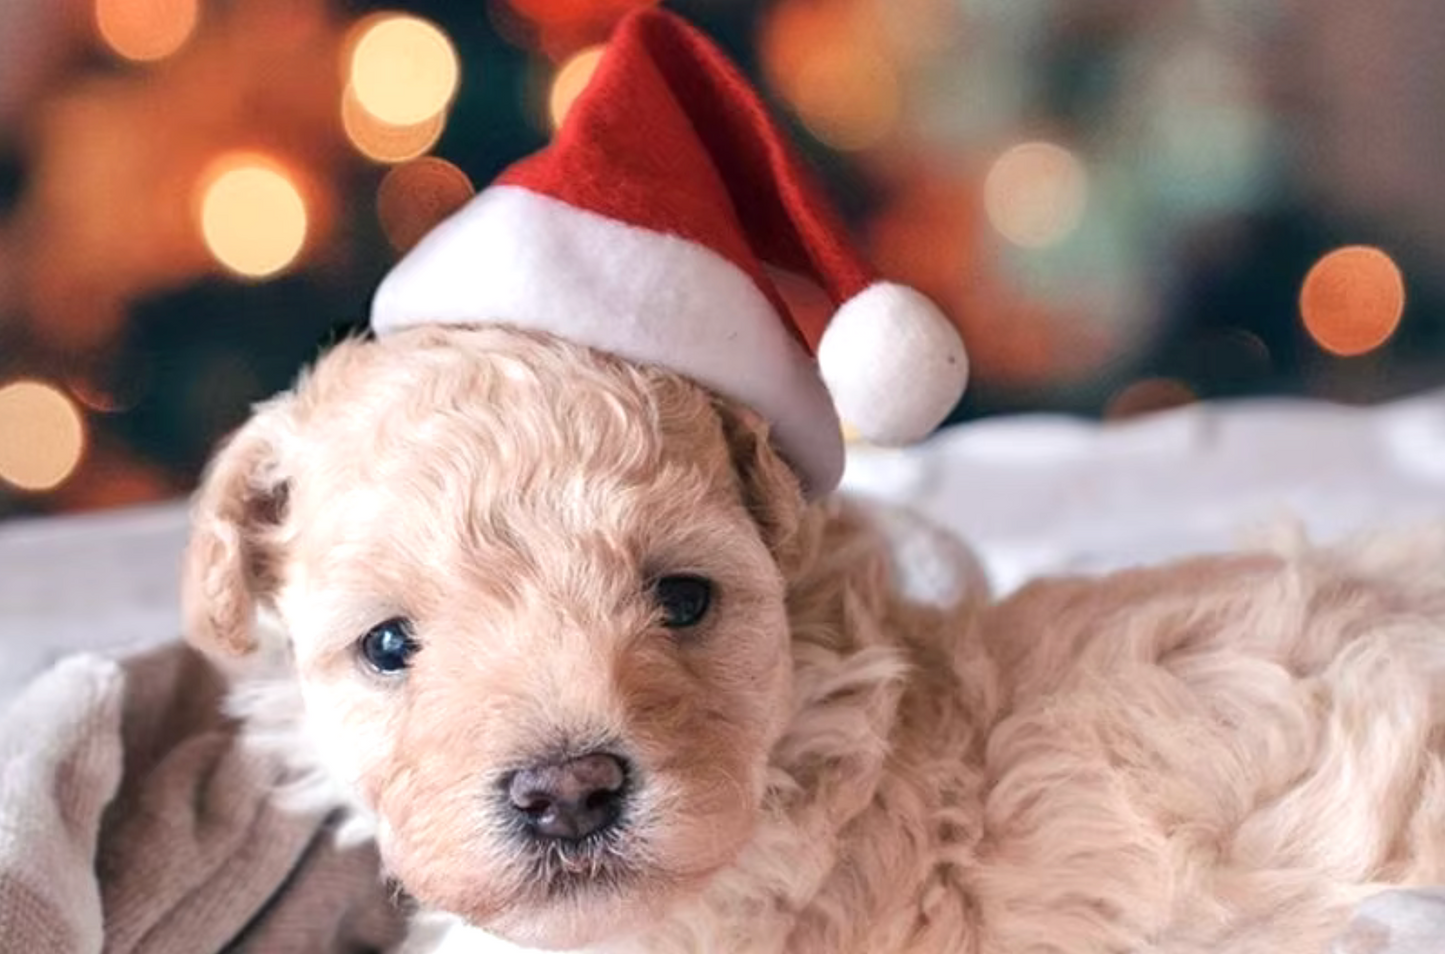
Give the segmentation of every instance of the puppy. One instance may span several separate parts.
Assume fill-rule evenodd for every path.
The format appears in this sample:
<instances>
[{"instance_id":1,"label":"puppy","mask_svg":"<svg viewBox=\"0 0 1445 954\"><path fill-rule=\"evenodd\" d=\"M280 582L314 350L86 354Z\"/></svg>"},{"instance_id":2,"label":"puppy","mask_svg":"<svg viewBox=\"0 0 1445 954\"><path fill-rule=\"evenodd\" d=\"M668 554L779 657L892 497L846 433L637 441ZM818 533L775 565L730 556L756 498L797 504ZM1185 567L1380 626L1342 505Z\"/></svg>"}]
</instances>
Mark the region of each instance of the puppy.
<instances>
[{"instance_id":1,"label":"puppy","mask_svg":"<svg viewBox=\"0 0 1445 954\"><path fill-rule=\"evenodd\" d=\"M265 404L219 453L198 492L183 578L188 638L236 672L235 705L251 735L290 770L283 797L302 810L346 810L355 835L376 839L388 874L419 907L412 949L479 953L549 950L710 954L1022 954L1026 952L1319 952L1344 926L1353 904L1384 886L1445 882L1445 545L1215 557L1100 579L1039 582L994 605L975 582L945 599L918 596L916 552L895 545L878 516L838 499L808 505L757 416L680 378L539 335L495 328L423 328L336 346L291 392Z\"/></svg>"}]
</instances>

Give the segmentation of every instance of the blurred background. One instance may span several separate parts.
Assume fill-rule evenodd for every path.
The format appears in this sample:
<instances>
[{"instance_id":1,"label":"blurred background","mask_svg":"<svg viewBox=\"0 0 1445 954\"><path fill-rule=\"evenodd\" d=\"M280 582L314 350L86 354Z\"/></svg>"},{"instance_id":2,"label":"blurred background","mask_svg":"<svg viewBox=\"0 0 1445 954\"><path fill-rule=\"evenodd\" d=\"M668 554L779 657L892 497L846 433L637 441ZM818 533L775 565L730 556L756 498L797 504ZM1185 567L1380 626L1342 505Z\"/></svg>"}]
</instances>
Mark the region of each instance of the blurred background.
<instances>
[{"instance_id":1,"label":"blurred background","mask_svg":"<svg viewBox=\"0 0 1445 954\"><path fill-rule=\"evenodd\" d=\"M1031 410L1117 420L1193 401L1279 393L1369 404L1445 382L1445 25L1431 0L674 0L667 4L711 33L762 87L885 272L927 290L955 314L975 359L975 379L953 422ZM542 146L588 77L611 23L640 0L0 0L0 516L119 507L188 493L213 444L337 336L364 325L372 288L403 250L512 161ZM807 287L795 287L799 307L814 307Z\"/></svg>"}]
</instances>

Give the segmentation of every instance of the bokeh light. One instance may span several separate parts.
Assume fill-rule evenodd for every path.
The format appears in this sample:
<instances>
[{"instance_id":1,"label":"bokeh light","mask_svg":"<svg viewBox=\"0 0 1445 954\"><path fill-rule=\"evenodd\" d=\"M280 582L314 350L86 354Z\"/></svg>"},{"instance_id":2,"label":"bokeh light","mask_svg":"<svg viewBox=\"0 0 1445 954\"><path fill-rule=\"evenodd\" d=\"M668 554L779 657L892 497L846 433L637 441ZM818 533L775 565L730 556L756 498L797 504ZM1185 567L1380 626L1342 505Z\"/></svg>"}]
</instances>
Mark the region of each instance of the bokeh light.
<instances>
[{"instance_id":1,"label":"bokeh light","mask_svg":"<svg viewBox=\"0 0 1445 954\"><path fill-rule=\"evenodd\" d=\"M64 381L69 396L91 411L103 414L118 414L134 409L141 399L146 388L144 368L136 367L128 373L124 380L108 382L103 386L79 376L70 377Z\"/></svg>"},{"instance_id":2,"label":"bokeh light","mask_svg":"<svg viewBox=\"0 0 1445 954\"><path fill-rule=\"evenodd\" d=\"M379 187L377 199L377 214L387 239L398 252L406 252L438 223L465 204L476 192L467 175L458 167L438 157L425 157L396 167L387 174Z\"/></svg>"},{"instance_id":3,"label":"bokeh light","mask_svg":"<svg viewBox=\"0 0 1445 954\"><path fill-rule=\"evenodd\" d=\"M830 147L843 151L862 151L879 145L895 128L902 110L902 90L897 69L885 54L877 36L867 30L849 10L833 3L787 3L776 6L763 25L760 51L769 80L776 86L813 136Z\"/></svg>"},{"instance_id":4,"label":"bokeh light","mask_svg":"<svg viewBox=\"0 0 1445 954\"><path fill-rule=\"evenodd\" d=\"M433 118L447 109L457 90L460 72L457 54L449 38L435 25L416 17L405 15L387 15L368 22L352 47L348 74L349 84L359 104L376 119L394 126L414 126Z\"/></svg>"},{"instance_id":5,"label":"bokeh light","mask_svg":"<svg viewBox=\"0 0 1445 954\"><path fill-rule=\"evenodd\" d=\"M1300 291L1299 306L1305 328L1316 343L1330 353L1343 357L1363 355L1381 346L1391 337L1399 325L1405 308L1405 287L1402 272L1388 254L1375 247L1356 245L1337 249L1323 256L1308 272Z\"/></svg>"},{"instance_id":6,"label":"bokeh light","mask_svg":"<svg viewBox=\"0 0 1445 954\"><path fill-rule=\"evenodd\" d=\"M432 148L441 136L446 124L446 113L439 112L422 122L406 126L393 125L382 121L362 107L352 88L348 87L342 97L341 115L343 128L349 140L357 150L370 159L384 163L398 163L420 156Z\"/></svg>"},{"instance_id":7,"label":"bokeh light","mask_svg":"<svg viewBox=\"0 0 1445 954\"><path fill-rule=\"evenodd\" d=\"M549 97L549 116L554 130L560 128L570 108L588 85L600 62L604 49L600 44L580 51L565 62L558 71L553 81Z\"/></svg>"},{"instance_id":8,"label":"bokeh light","mask_svg":"<svg viewBox=\"0 0 1445 954\"><path fill-rule=\"evenodd\" d=\"M1078 227L1087 203L1088 179L1082 162L1066 148L1049 142L1025 142L1012 147L1003 153L990 168L984 182L985 211L993 227L1009 242L1025 248L1042 248L1059 243Z\"/></svg>"},{"instance_id":9,"label":"bokeh light","mask_svg":"<svg viewBox=\"0 0 1445 954\"><path fill-rule=\"evenodd\" d=\"M793 101L799 115L813 135L829 146L842 151L858 151L877 145L892 130L900 111L900 91L897 77L892 67L880 57L867 52L861 52L854 56L843 50L817 49L799 70Z\"/></svg>"},{"instance_id":10,"label":"bokeh light","mask_svg":"<svg viewBox=\"0 0 1445 954\"><path fill-rule=\"evenodd\" d=\"M130 60L145 62L162 59L178 51L195 30L199 15L199 0L95 0L95 21L100 37L117 54Z\"/></svg>"},{"instance_id":11,"label":"bokeh light","mask_svg":"<svg viewBox=\"0 0 1445 954\"><path fill-rule=\"evenodd\" d=\"M1198 398L1192 389L1183 382L1168 378L1147 378L1135 382L1118 391L1108 402L1103 416L1107 420L1116 421L1137 417L1183 406L1195 402Z\"/></svg>"},{"instance_id":12,"label":"bokeh light","mask_svg":"<svg viewBox=\"0 0 1445 954\"><path fill-rule=\"evenodd\" d=\"M285 171L262 156L245 154L221 158L203 178L200 217L201 230L207 248L221 265L244 277L261 278L272 276L293 263L305 244L308 230L308 213L300 189Z\"/></svg>"},{"instance_id":13,"label":"bokeh light","mask_svg":"<svg viewBox=\"0 0 1445 954\"><path fill-rule=\"evenodd\" d=\"M38 381L20 380L0 388L0 480L24 491L43 492L57 487L73 473L85 452L86 436L84 418L74 403L58 388Z\"/></svg>"}]
</instances>

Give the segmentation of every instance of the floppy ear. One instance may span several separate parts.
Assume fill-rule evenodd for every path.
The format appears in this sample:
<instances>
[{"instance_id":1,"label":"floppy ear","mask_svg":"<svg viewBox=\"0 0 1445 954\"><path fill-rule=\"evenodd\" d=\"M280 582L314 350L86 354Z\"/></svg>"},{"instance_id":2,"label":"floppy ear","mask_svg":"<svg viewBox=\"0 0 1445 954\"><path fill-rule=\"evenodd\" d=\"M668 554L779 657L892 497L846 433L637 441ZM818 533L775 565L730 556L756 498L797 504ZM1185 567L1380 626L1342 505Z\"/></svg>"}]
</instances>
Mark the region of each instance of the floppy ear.
<instances>
[{"instance_id":1,"label":"floppy ear","mask_svg":"<svg viewBox=\"0 0 1445 954\"><path fill-rule=\"evenodd\" d=\"M253 627L256 605L275 592L281 530L286 514L289 488L280 460L281 429L288 414L289 395L259 409L249 422L222 444L206 470L192 503L191 529L183 560L181 595L186 639L205 653L238 656L256 649Z\"/></svg>"},{"instance_id":2,"label":"floppy ear","mask_svg":"<svg viewBox=\"0 0 1445 954\"><path fill-rule=\"evenodd\" d=\"M744 503L756 522L764 542L780 565L790 566L805 502L800 479L772 446L767 421L753 410L720 400L716 405L729 449L731 461L741 488Z\"/></svg>"}]
</instances>

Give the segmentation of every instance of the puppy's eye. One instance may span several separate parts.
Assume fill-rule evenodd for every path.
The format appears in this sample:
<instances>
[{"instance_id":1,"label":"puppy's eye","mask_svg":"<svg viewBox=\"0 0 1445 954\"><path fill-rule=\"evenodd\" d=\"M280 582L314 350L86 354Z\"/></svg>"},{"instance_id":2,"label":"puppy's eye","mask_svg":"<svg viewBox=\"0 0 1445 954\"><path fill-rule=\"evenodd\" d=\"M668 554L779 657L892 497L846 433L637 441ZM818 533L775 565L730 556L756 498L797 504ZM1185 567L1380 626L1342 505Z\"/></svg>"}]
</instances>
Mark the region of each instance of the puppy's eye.
<instances>
[{"instance_id":1,"label":"puppy's eye","mask_svg":"<svg viewBox=\"0 0 1445 954\"><path fill-rule=\"evenodd\" d=\"M374 669L383 674L394 674L407 668L413 655L421 647L413 640L411 622L402 618L393 618L375 626L362 637L359 643L360 653Z\"/></svg>"},{"instance_id":2,"label":"puppy's eye","mask_svg":"<svg viewBox=\"0 0 1445 954\"><path fill-rule=\"evenodd\" d=\"M663 624L670 628L684 628L693 626L700 622L708 611L712 596L712 583L705 578L693 575L673 575L659 578L654 586L656 600L663 612Z\"/></svg>"}]
</instances>

